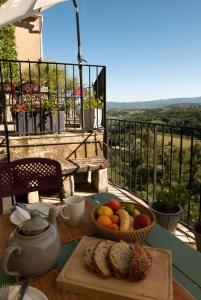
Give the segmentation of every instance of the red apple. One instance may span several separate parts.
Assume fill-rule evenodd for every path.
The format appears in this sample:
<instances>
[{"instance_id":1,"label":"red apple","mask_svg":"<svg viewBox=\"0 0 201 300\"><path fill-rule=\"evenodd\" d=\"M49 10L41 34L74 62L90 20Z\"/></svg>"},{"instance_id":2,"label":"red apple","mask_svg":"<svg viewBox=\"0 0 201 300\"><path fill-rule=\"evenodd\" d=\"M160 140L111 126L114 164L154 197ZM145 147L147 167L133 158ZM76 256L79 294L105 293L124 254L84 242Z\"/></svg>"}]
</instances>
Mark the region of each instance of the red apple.
<instances>
[{"instance_id":1,"label":"red apple","mask_svg":"<svg viewBox=\"0 0 201 300\"><path fill-rule=\"evenodd\" d=\"M137 229L143 228L149 226L151 222L150 217L146 214L139 214L141 215L137 215L134 219L134 228Z\"/></svg>"},{"instance_id":2,"label":"red apple","mask_svg":"<svg viewBox=\"0 0 201 300\"><path fill-rule=\"evenodd\" d=\"M114 212L121 208L121 206L118 200L114 199L110 199L107 203L107 206L110 207L113 211Z\"/></svg>"}]
</instances>

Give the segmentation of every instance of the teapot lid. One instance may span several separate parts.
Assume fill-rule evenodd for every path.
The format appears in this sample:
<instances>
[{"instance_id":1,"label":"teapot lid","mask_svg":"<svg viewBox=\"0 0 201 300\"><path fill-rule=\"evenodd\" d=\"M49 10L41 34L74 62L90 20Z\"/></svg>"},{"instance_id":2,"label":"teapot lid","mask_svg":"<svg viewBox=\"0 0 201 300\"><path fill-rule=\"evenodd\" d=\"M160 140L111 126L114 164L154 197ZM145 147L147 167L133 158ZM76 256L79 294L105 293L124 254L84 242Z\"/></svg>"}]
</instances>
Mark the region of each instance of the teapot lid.
<instances>
[{"instance_id":1,"label":"teapot lid","mask_svg":"<svg viewBox=\"0 0 201 300\"><path fill-rule=\"evenodd\" d=\"M31 219L29 219L22 223L18 226L18 232L19 232L24 235L29 236L37 235L43 232L49 227L49 223L46 218L41 217L38 210L36 209L30 211Z\"/></svg>"}]
</instances>

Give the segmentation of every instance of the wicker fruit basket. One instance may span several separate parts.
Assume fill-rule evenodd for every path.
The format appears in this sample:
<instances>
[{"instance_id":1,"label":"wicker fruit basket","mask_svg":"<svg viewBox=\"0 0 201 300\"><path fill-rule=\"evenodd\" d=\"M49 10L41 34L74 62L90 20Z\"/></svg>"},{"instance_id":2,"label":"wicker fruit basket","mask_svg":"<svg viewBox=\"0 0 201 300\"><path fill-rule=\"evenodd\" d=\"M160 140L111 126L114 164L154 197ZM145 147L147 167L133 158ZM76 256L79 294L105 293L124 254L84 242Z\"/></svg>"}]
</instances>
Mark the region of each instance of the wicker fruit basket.
<instances>
[{"instance_id":1,"label":"wicker fruit basket","mask_svg":"<svg viewBox=\"0 0 201 300\"><path fill-rule=\"evenodd\" d=\"M150 225L144 228L138 229L133 229L132 231L124 232L116 231L106 227L106 226L100 224L96 221L97 215L97 211L98 207L99 207L106 204L106 203L100 205L93 209L92 214L92 222L94 225L96 229L98 234L102 237L107 239L119 241L117 240L123 240L129 243L132 243L136 241L141 242L143 242L151 228L155 225L155 217L153 213L146 207L138 203L134 203L135 204L135 208L141 213L146 214L148 215L151 221ZM131 203L133 204L133 202L120 202L121 206L123 206L126 204Z\"/></svg>"}]
</instances>

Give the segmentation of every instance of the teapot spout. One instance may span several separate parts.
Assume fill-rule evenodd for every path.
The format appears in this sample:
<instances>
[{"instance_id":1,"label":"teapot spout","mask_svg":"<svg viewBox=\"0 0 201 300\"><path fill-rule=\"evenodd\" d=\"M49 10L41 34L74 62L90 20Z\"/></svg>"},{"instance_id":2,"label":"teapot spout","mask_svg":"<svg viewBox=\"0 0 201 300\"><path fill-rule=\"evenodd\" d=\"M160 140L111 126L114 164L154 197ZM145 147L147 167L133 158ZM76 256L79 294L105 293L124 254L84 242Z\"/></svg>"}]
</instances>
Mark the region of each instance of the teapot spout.
<instances>
[{"instance_id":1,"label":"teapot spout","mask_svg":"<svg viewBox=\"0 0 201 300\"><path fill-rule=\"evenodd\" d=\"M56 212L56 208L50 208L48 216L48 219L49 223L56 227L57 227Z\"/></svg>"}]
</instances>

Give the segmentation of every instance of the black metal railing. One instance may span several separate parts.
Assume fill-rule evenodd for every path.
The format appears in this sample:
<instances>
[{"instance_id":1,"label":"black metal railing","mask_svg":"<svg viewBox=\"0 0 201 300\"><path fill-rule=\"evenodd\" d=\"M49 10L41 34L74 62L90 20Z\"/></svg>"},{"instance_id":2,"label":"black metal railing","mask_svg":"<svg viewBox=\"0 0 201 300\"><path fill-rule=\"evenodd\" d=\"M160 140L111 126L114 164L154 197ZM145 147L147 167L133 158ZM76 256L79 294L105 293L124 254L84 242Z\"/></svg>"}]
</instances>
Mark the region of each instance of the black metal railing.
<instances>
[{"instance_id":1,"label":"black metal railing","mask_svg":"<svg viewBox=\"0 0 201 300\"><path fill-rule=\"evenodd\" d=\"M64 63L33 61L0 60L0 90L3 91L6 97L6 103L2 103L0 99L0 124L4 124L3 106L6 108L6 121L13 125L13 130L8 133L11 135L19 135L38 134L58 132L58 133L70 130L90 130L105 127L106 93L106 70L105 66L91 65L83 65Z\"/></svg>"},{"instance_id":2,"label":"black metal railing","mask_svg":"<svg viewBox=\"0 0 201 300\"><path fill-rule=\"evenodd\" d=\"M179 182L183 184L189 189L190 193L187 205L185 207L182 220L185 225L191 227L199 217L201 213L201 128L193 128L150 123L139 122L114 119L107 119L108 141L108 157L110 164L109 175L109 179L120 187L133 193L147 202L157 199L157 194L165 183L171 189L172 185Z\"/></svg>"}]
</instances>

